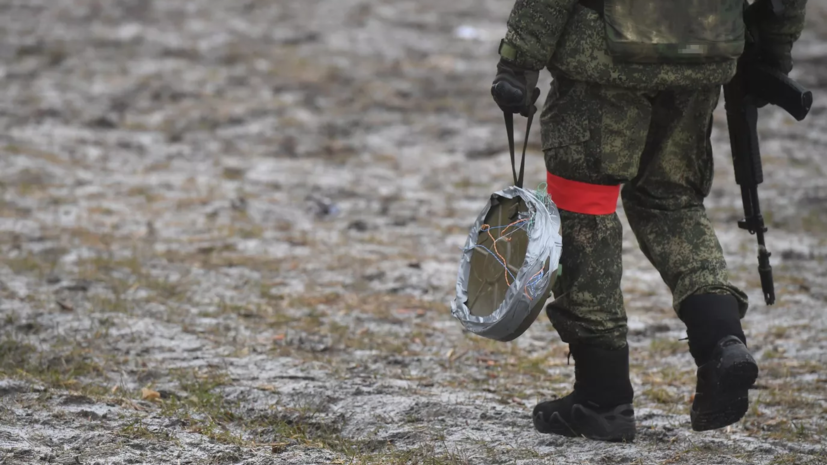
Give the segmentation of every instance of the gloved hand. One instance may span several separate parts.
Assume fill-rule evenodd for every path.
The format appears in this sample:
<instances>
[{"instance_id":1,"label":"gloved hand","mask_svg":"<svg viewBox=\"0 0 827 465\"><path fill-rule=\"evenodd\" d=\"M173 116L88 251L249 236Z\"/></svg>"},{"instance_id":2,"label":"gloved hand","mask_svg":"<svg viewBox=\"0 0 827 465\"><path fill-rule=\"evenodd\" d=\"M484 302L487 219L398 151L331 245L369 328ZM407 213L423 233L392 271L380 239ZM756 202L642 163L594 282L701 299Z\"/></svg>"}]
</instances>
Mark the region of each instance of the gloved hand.
<instances>
[{"instance_id":1,"label":"gloved hand","mask_svg":"<svg viewBox=\"0 0 827 465\"><path fill-rule=\"evenodd\" d=\"M539 77L539 71L522 69L501 58L497 66L498 72L493 82L491 92L494 100L503 111L509 113L518 113L526 117L535 109L534 105L540 94L537 84Z\"/></svg>"},{"instance_id":2,"label":"gloved hand","mask_svg":"<svg viewBox=\"0 0 827 465\"><path fill-rule=\"evenodd\" d=\"M763 39L760 44L760 60L765 64L785 74L789 74L792 69L793 63L791 52L793 46L793 42L779 42Z\"/></svg>"},{"instance_id":3,"label":"gloved hand","mask_svg":"<svg viewBox=\"0 0 827 465\"><path fill-rule=\"evenodd\" d=\"M773 15L770 4L765 1L757 1L745 9L744 18L749 30L748 49L752 49L753 58L785 74L790 72L793 66L791 51L793 46L794 40L789 34L785 34L780 31L777 24L780 20Z\"/></svg>"}]
</instances>

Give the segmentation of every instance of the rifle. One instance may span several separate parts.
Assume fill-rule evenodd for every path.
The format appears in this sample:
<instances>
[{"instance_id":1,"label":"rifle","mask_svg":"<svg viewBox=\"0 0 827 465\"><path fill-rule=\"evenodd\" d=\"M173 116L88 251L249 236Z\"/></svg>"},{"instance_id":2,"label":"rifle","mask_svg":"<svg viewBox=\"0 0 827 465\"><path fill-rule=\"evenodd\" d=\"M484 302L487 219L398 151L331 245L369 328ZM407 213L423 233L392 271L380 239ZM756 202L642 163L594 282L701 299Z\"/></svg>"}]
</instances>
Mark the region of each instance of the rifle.
<instances>
[{"instance_id":1,"label":"rifle","mask_svg":"<svg viewBox=\"0 0 827 465\"><path fill-rule=\"evenodd\" d=\"M738 221L738 226L756 236L758 244L758 270L766 303L771 306L775 301L775 295L770 256L765 244L764 235L767 231L760 209L757 186L764 181L757 130L757 109L769 103L781 107L798 121L804 120L812 104L812 93L784 74L761 63L757 58L759 37L754 31L751 35L752 40L739 60L734 78L724 86L725 106L734 166L736 183L740 186L744 209L744 218ZM768 5L774 14L780 13L782 7L779 0L770 0ZM749 17L744 16L749 30L750 24Z\"/></svg>"}]
</instances>

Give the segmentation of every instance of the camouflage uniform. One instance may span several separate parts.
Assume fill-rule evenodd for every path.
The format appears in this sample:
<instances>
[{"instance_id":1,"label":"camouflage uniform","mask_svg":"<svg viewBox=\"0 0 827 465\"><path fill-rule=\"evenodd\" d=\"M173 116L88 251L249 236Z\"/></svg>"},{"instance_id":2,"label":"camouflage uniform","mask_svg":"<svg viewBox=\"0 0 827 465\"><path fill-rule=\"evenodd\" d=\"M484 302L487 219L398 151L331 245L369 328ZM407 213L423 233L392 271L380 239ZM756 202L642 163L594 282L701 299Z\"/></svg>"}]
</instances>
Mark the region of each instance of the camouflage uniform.
<instances>
[{"instance_id":1,"label":"camouflage uniform","mask_svg":"<svg viewBox=\"0 0 827 465\"><path fill-rule=\"evenodd\" d=\"M719 55L733 54L706 62L687 62L677 59L660 64L656 55L649 64L613 61L607 34L603 16L573 0L518 0L511 14L505 40L511 47L510 61L525 69L549 68L555 80L541 115L542 139L547 169L558 177L595 185L621 185L624 209L641 248L672 291L675 310L689 296L699 294L730 294L738 300L742 318L747 308L747 296L728 282L725 259L703 205L712 183L713 162L710 144L711 116L717 104L721 85L729 81L735 72L738 49L729 48ZM626 320L620 286L622 229L616 213L596 215L561 210L563 234L562 275L554 287L555 300L547 307L549 317L565 343L579 342L611 350L626 346ZM802 30L805 0L784 0L786 21L769 25L766 32L795 40ZM633 54L674 54L675 47L649 50L631 49Z\"/></svg>"}]
</instances>

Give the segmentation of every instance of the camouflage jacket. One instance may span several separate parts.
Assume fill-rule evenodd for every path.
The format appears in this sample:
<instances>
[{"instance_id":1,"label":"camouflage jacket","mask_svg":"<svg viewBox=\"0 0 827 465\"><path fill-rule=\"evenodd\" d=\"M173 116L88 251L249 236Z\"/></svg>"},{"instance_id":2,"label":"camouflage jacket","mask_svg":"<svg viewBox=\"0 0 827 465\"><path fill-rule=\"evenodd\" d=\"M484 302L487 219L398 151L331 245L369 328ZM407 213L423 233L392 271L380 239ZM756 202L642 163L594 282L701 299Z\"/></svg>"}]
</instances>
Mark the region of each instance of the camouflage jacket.
<instances>
[{"instance_id":1,"label":"camouflage jacket","mask_svg":"<svg viewBox=\"0 0 827 465\"><path fill-rule=\"evenodd\" d=\"M735 58L704 63L684 63L678 62L642 63L622 62L613 58L608 45L605 20L596 12L578 4L578 0L517 0L508 20L508 30L504 41L512 53L507 58L520 67L537 70L548 66L554 74L562 73L571 79L623 87L646 89L656 89L723 84L731 79L735 71ZM786 9L781 17L764 20L757 26L764 40L796 41L803 27L806 0L781 0Z\"/></svg>"}]
</instances>

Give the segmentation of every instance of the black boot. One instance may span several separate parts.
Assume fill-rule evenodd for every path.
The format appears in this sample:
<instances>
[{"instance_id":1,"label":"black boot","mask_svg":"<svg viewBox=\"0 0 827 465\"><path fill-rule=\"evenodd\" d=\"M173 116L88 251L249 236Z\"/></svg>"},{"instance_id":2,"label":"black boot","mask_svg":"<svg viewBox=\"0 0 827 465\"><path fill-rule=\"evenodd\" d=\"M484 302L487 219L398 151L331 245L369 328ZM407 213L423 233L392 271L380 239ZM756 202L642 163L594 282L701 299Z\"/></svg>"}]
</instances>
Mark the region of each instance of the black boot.
<instances>
[{"instance_id":1,"label":"black boot","mask_svg":"<svg viewBox=\"0 0 827 465\"><path fill-rule=\"evenodd\" d=\"M563 398L538 404L533 410L533 420L535 428L541 433L556 434L571 437L584 437L596 440L616 442L624 441L631 442L635 436L635 422L632 402L634 393L629 378L629 351L628 346L618 350L606 350L587 346L570 344L571 354L575 360L575 376L576 380L573 392Z\"/></svg>"},{"instance_id":2,"label":"black boot","mask_svg":"<svg viewBox=\"0 0 827 465\"><path fill-rule=\"evenodd\" d=\"M746 339L741 327L737 301L732 296L716 295L698 295L687 298L682 304L680 310L681 319L686 323L690 349L698 367L696 391L690 414L692 427L696 432L721 428L737 422L746 414L749 404L748 391L758 377L758 366L745 345Z\"/></svg>"}]
</instances>

